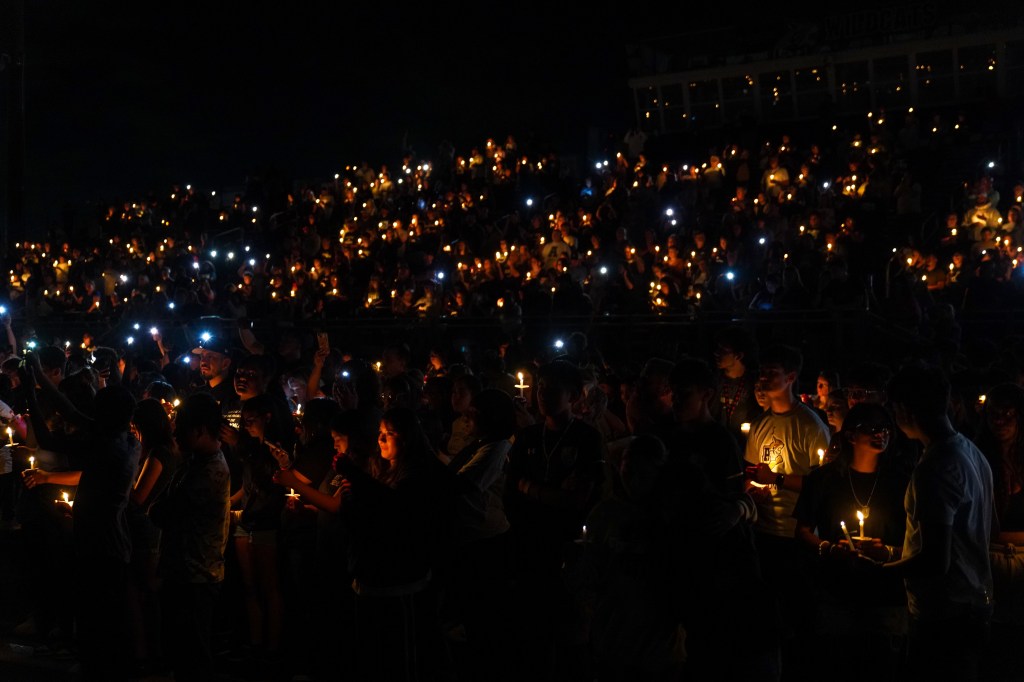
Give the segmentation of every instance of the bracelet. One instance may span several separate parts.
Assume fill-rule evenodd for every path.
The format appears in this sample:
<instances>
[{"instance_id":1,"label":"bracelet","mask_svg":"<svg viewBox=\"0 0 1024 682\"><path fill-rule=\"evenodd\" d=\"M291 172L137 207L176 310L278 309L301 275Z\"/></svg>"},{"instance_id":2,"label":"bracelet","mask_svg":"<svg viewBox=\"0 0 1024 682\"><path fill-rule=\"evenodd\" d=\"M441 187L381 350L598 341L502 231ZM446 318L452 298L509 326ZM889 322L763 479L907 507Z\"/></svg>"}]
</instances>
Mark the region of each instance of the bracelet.
<instances>
[{"instance_id":1,"label":"bracelet","mask_svg":"<svg viewBox=\"0 0 1024 682\"><path fill-rule=\"evenodd\" d=\"M784 483L785 478L785 474L780 473L776 475L775 483L776 488L782 488Z\"/></svg>"},{"instance_id":2,"label":"bracelet","mask_svg":"<svg viewBox=\"0 0 1024 682\"><path fill-rule=\"evenodd\" d=\"M831 545L830 541L824 540L819 543L818 548L818 553L819 557L824 557Z\"/></svg>"}]
</instances>

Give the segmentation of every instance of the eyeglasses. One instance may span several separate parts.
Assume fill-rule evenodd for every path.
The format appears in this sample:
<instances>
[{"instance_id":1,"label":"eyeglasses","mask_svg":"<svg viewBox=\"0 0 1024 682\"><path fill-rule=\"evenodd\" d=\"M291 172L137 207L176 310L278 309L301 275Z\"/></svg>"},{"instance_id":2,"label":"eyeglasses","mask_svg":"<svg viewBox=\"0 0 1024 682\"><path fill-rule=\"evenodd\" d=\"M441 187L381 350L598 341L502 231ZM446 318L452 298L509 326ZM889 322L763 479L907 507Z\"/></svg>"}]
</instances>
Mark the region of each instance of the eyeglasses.
<instances>
[{"instance_id":1,"label":"eyeglasses","mask_svg":"<svg viewBox=\"0 0 1024 682\"><path fill-rule=\"evenodd\" d=\"M860 424L850 427L849 431L876 437L887 435L891 433L890 427L882 425Z\"/></svg>"}]
</instances>

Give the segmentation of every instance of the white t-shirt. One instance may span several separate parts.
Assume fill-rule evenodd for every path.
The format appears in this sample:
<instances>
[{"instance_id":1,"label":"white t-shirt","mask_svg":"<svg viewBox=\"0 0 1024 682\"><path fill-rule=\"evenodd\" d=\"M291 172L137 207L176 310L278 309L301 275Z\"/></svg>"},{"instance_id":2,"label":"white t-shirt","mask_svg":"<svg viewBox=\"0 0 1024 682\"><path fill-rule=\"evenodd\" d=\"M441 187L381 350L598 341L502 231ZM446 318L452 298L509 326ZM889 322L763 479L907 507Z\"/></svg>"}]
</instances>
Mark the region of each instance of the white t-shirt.
<instances>
[{"instance_id":1,"label":"white t-shirt","mask_svg":"<svg viewBox=\"0 0 1024 682\"><path fill-rule=\"evenodd\" d=\"M950 526L952 536L950 566L945 575L907 578L908 607L912 615L930 620L951 618L991 608L992 580L989 553L993 491L991 468L986 459L974 443L960 433L943 440L931 443L914 470L905 496L906 530L903 552L904 559L918 554L922 549L921 521Z\"/></svg>"},{"instance_id":2,"label":"white t-shirt","mask_svg":"<svg viewBox=\"0 0 1024 682\"><path fill-rule=\"evenodd\" d=\"M805 475L819 462L817 449L827 449L829 440L829 429L812 409L798 401L793 409L783 414L767 411L752 424L747 440L744 458L750 464L767 463L774 473ZM769 485L772 494L769 503L758 503L758 520L755 528L760 532L793 539L797 522L792 516L799 493Z\"/></svg>"}]
</instances>

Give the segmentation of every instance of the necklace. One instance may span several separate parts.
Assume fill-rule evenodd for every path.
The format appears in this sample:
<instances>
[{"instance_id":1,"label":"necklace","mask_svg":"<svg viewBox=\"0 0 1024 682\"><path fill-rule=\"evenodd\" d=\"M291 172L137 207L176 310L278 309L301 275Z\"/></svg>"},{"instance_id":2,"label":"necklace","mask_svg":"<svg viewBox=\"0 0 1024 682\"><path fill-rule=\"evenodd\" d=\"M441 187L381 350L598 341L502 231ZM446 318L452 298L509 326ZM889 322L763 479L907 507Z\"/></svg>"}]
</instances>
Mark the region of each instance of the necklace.
<instances>
[{"instance_id":1,"label":"necklace","mask_svg":"<svg viewBox=\"0 0 1024 682\"><path fill-rule=\"evenodd\" d=\"M853 472L852 468L848 477L851 491L859 509L866 520L869 516L870 510L870 503L877 485L879 477L879 470L876 468L874 480L871 490L867 498L866 502L861 502L855 490L853 483Z\"/></svg>"},{"instance_id":2,"label":"necklace","mask_svg":"<svg viewBox=\"0 0 1024 682\"><path fill-rule=\"evenodd\" d=\"M548 429L544 426L541 431L541 448L545 461L545 480L547 480L550 468L550 456L558 450L559 446L575 420L572 416L559 436L551 450L549 451L546 445L546 433Z\"/></svg>"}]
</instances>

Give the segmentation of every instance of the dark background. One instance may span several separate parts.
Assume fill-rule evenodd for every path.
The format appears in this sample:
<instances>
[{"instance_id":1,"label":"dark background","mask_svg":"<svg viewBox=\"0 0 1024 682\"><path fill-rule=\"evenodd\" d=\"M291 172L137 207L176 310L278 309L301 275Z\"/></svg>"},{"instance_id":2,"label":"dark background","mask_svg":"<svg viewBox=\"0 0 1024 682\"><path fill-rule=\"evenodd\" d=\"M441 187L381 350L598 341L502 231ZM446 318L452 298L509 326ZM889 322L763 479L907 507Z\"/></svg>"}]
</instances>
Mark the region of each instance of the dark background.
<instances>
[{"instance_id":1,"label":"dark background","mask_svg":"<svg viewBox=\"0 0 1024 682\"><path fill-rule=\"evenodd\" d=\"M397 6L391 3L286 4L282 3L72 3L27 2L25 27L28 196L31 215L49 214L54 204L129 196L186 182L213 188L243 184L246 175L273 169L290 177L324 177L345 165L365 160L376 166L397 161L406 146L428 159L445 138L464 153L489 137L529 137L562 149L585 147L589 125L611 128L621 137L633 118L623 42L628 27L609 9L595 4L578 13L530 2L496 8L473 4L453 8L434 5Z\"/></svg>"},{"instance_id":2,"label":"dark background","mask_svg":"<svg viewBox=\"0 0 1024 682\"><path fill-rule=\"evenodd\" d=\"M11 51L14 7L24 4L27 227L37 235L70 207L137 197L181 183L221 191L243 186L247 176L273 174L297 180L330 177L347 163L396 164L406 148L423 158L433 157L441 140L450 140L463 155L487 139L514 135L522 147L546 148L584 160L602 143L620 139L634 123L633 97L627 79L638 72L674 71L709 49L725 54L778 52L826 15L891 5L871 0L845 7L819 3L788 7L710 3L517 2L513 3L400 3L375 0L327 2L142 2L39 0L0 0L0 49ZM973 9L943 1L911 3L938 25L961 22L953 16ZM8 115L10 72L0 72L0 117ZM1022 11L1009 0L993 3L1016 8L1007 17Z\"/></svg>"}]
</instances>

